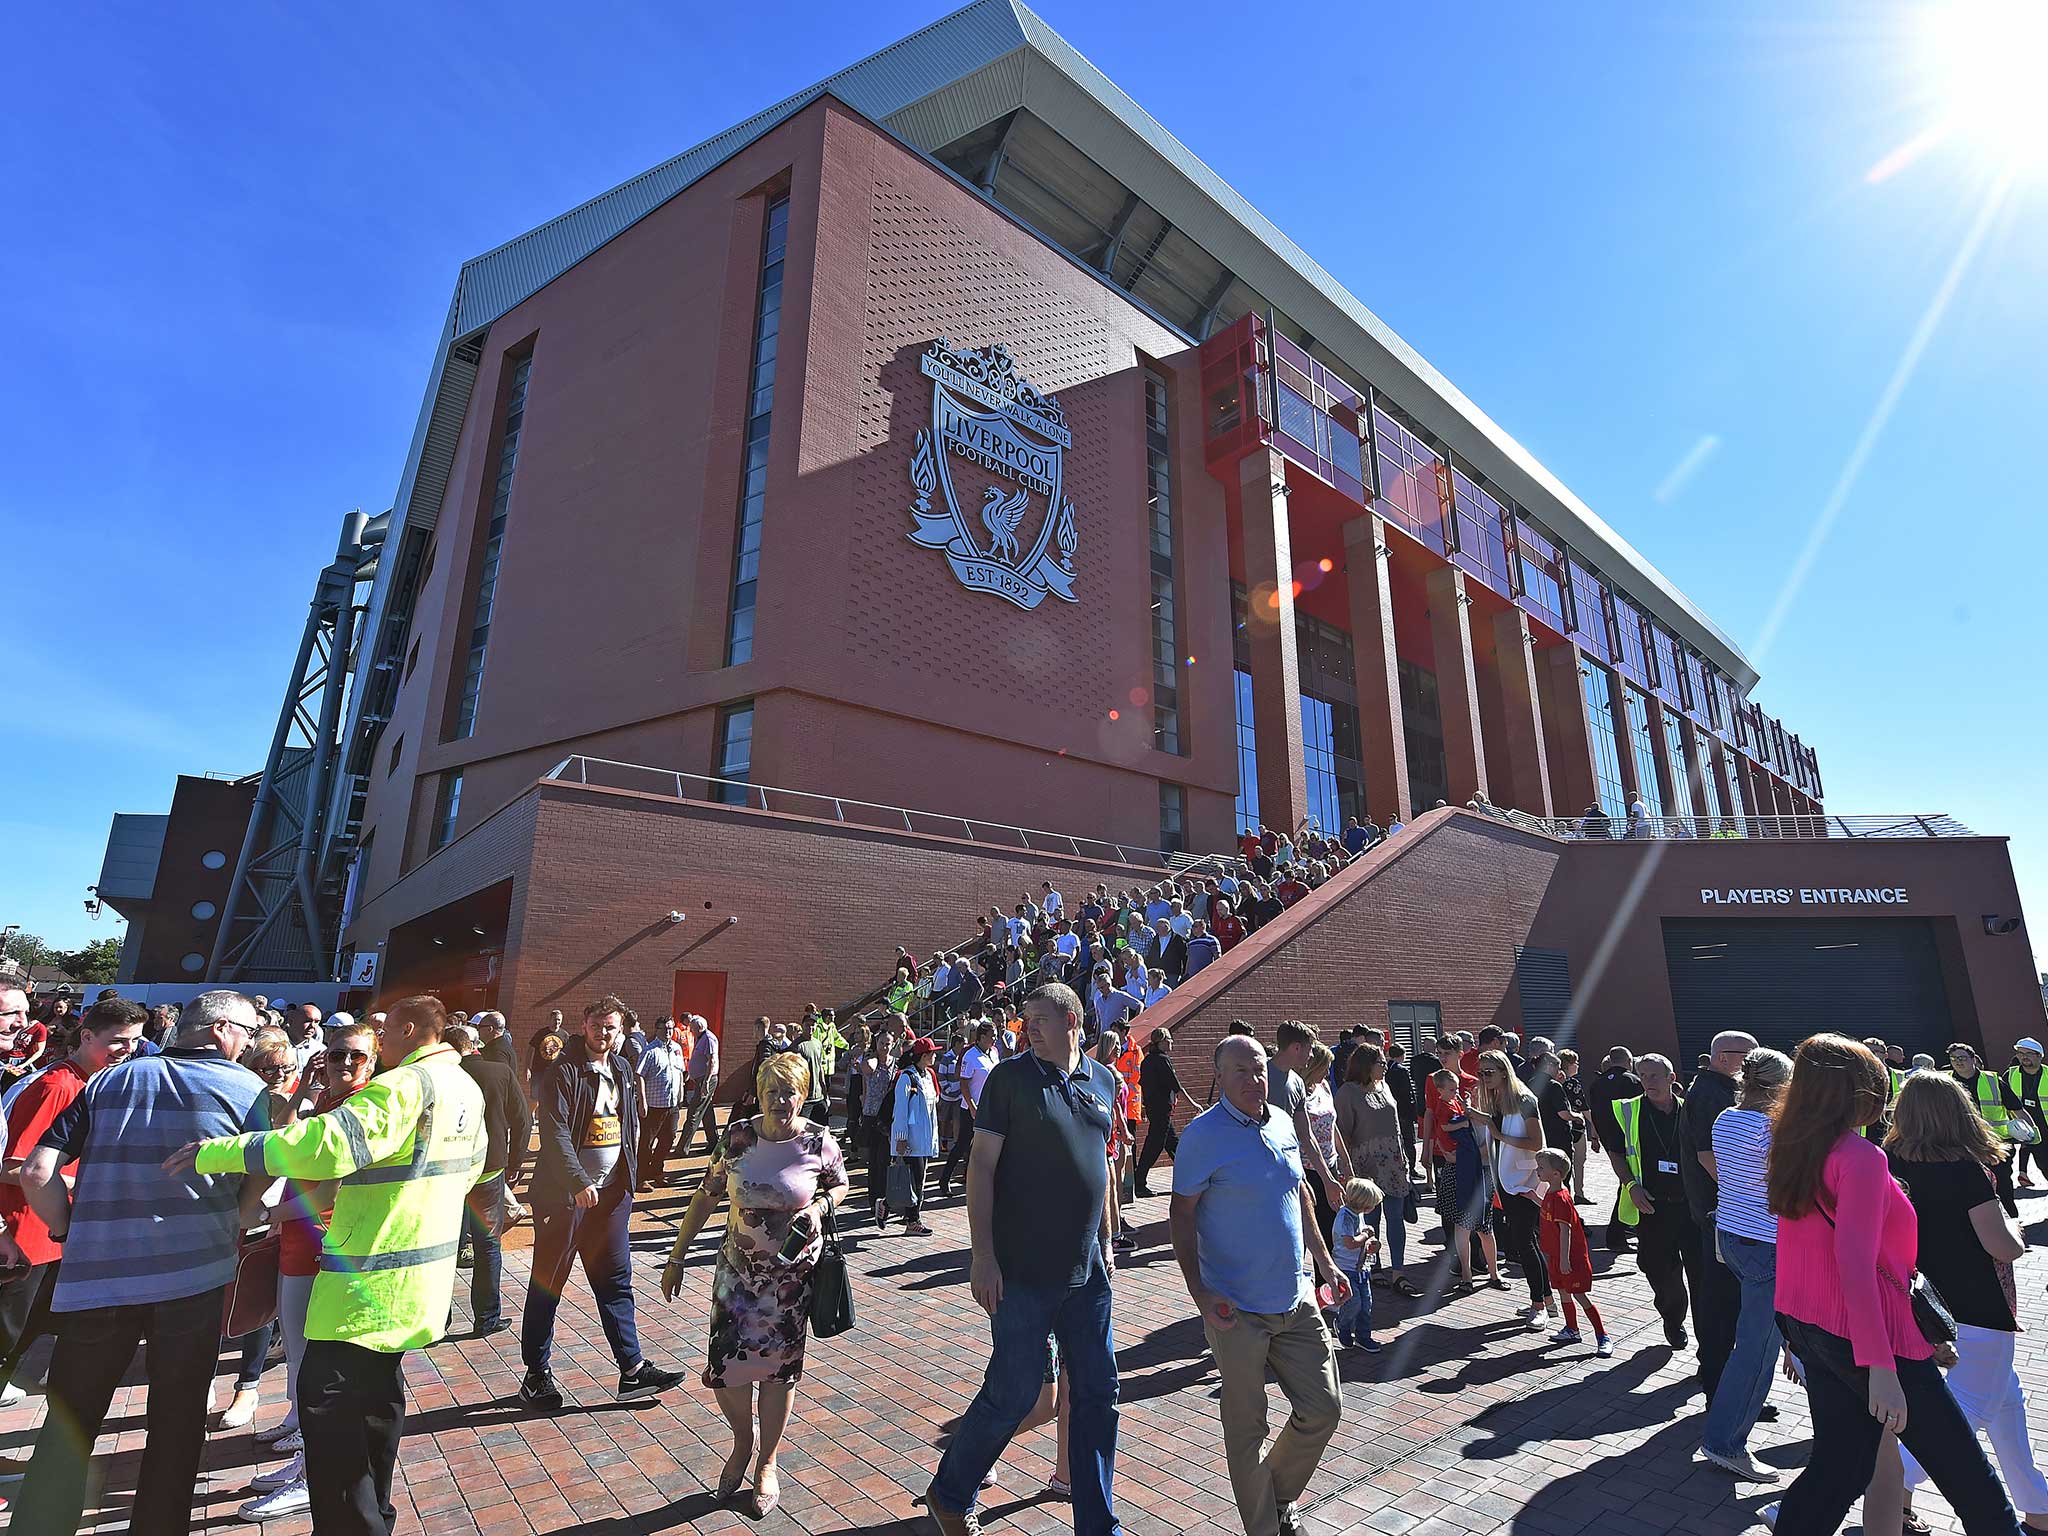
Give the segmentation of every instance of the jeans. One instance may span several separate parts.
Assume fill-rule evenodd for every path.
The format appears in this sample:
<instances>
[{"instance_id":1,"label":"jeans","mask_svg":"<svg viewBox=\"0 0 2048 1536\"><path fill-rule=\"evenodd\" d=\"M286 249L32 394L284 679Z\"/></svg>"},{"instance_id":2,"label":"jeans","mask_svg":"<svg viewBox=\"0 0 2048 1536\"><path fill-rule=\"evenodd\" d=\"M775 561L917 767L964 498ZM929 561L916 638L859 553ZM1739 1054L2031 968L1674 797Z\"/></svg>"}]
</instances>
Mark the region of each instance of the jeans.
<instances>
[{"instance_id":1,"label":"jeans","mask_svg":"<svg viewBox=\"0 0 2048 1536\"><path fill-rule=\"evenodd\" d=\"M1341 1391L1331 1339L1312 1298L1283 1314L1261 1314L1238 1309L1232 1327L1222 1330L1205 1321L1205 1333L1221 1379L1219 1398L1225 1451L1233 1492L1247 1536L1280 1536L1280 1508L1300 1500L1341 1418ZM1262 1457L1268 1422L1267 1374L1270 1370L1289 1406L1289 1418Z\"/></svg>"},{"instance_id":2,"label":"jeans","mask_svg":"<svg viewBox=\"0 0 2048 1536\"><path fill-rule=\"evenodd\" d=\"M240 1357L235 1385L237 1392L256 1390L265 1371L270 1344L276 1324L272 1321L227 1342L240 1349Z\"/></svg>"},{"instance_id":3,"label":"jeans","mask_svg":"<svg viewBox=\"0 0 2048 1536\"><path fill-rule=\"evenodd\" d=\"M133 1507L132 1536L187 1536L191 1528L193 1496L206 1436L206 1396L218 1355L225 1287L182 1298L150 1304L108 1307L55 1314L58 1339L49 1374L46 1416L15 1507L11 1529L47 1536L69 1536L78 1530L92 1445L140 1341L147 1341L146 1442Z\"/></svg>"},{"instance_id":4,"label":"jeans","mask_svg":"<svg viewBox=\"0 0 2048 1536\"><path fill-rule=\"evenodd\" d=\"M2037 1515L2048 1514L2048 1484L2036 1462L2029 1435L2024 1395L2014 1368L2015 1335L1959 1323L1958 1362L1947 1374L1948 1387L1971 1427L1986 1433L2006 1486L2023 1513ZM1903 1458L1906 1486L1911 1490L1925 1481L1927 1474L1909 1452Z\"/></svg>"},{"instance_id":5,"label":"jeans","mask_svg":"<svg viewBox=\"0 0 2048 1536\"><path fill-rule=\"evenodd\" d=\"M474 1326L480 1330L502 1319L500 1284L502 1268L502 1235L505 1229L505 1174L500 1170L474 1185L465 1198L463 1229L472 1251L471 1302Z\"/></svg>"},{"instance_id":6,"label":"jeans","mask_svg":"<svg viewBox=\"0 0 2048 1536\"><path fill-rule=\"evenodd\" d=\"M300 1374L302 1401L300 1420L312 1517L319 1536L391 1536L396 1524L390 1489L405 1416L403 1354L372 1351L349 1343L315 1339L307 1344Z\"/></svg>"},{"instance_id":7,"label":"jeans","mask_svg":"<svg viewBox=\"0 0 2048 1536\"><path fill-rule=\"evenodd\" d=\"M1718 1238L1726 1268L1740 1287L1741 1298L1733 1348L1710 1400L1703 1429L1703 1445L1708 1452L1731 1457L1746 1451L1748 1437L1768 1397L1778 1363L1780 1339L1774 1309L1776 1244L1722 1231Z\"/></svg>"},{"instance_id":8,"label":"jeans","mask_svg":"<svg viewBox=\"0 0 2048 1536\"><path fill-rule=\"evenodd\" d=\"M1396 1196L1384 1201L1370 1212L1373 1232L1382 1236L1384 1261L1397 1271L1404 1265L1406 1238L1405 1201L1416 1197L1412 1193L1406 1196Z\"/></svg>"},{"instance_id":9,"label":"jeans","mask_svg":"<svg viewBox=\"0 0 2048 1536\"><path fill-rule=\"evenodd\" d=\"M1850 1341L1781 1313L1778 1327L1804 1369L1814 1434L1807 1465L1787 1491L1780 1507L1777 1529L1799 1533L1834 1533L1868 1483L1875 1467L1883 1429L1868 1411L1868 1370L1855 1364ZM1969 1536L2017 1536L2019 1521L1960 1407L1932 1360L1897 1360L1896 1366L1907 1409L1907 1425L1899 1440L1931 1476Z\"/></svg>"},{"instance_id":10,"label":"jeans","mask_svg":"<svg viewBox=\"0 0 2048 1536\"><path fill-rule=\"evenodd\" d=\"M1344 1270L1351 1293L1338 1310L1334 1323L1339 1340L1370 1338L1373 1326L1371 1287L1367 1270Z\"/></svg>"},{"instance_id":11,"label":"jeans","mask_svg":"<svg viewBox=\"0 0 2048 1536\"><path fill-rule=\"evenodd\" d=\"M573 1261L580 1261L596 1302L600 1320L622 1375L641 1363L631 1283L631 1252L628 1232L632 1203L622 1172L617 1172L601 1192L597 1204L586 1210L571 1206L534 1214L533 1262L522 1321L522 1358L529 1373L540 1375L550 1369L554 1319Z\"/></svg>"},{"instance_id":12,"label":"jeans","mask_svg":"<svg viewBox=\"0 0 2048 1536\"><path fill-rule=\"evenodd\" d=\"M900 1160L909 1170L910 1201L907 1210L901 1213L905 1217L907 1224L916 1225L921 1218L921 1209L927 1169L931 1159L906 1156Z\"/></svg>"},{"instance_id":13,"label":"jeans","mask_svg":"<svg viewBox=\"0 0 2048 1536\"><path fill-rule=\"evenodd\" d=\"M299 1394L298 1381L307 1344L305 1331L314 1281L314 1276L279 1275L279 1312L278 1325L283 1335L286 1355L286 1391L289 1404L286 1422L299 1423Z\"/></svg>"},{"instance_id":14,"label":"jeans","mask_svg":"<svg viewBox=\"0 0 2048 1536\"><path fill-rule=\"evenodd\" d=\"M1072 1490L1076 1536L1112 1536L1122 1530L1114 1509L1112 1483L1118 1425L1118 1380L1111 1326L1111 1288L1106 1272L1098 1265L1080 1287L1030 1287L1008 1281L992 1321L993 1350L981 1388L960 1419L931 1485L929 1501L960 1513L974 1508L981 1479L993 1466L1036 1401L1044 1384L1045 1342L1049 1333L1056 1341L1069 1389Z\"/></svg>"}]
</instances>

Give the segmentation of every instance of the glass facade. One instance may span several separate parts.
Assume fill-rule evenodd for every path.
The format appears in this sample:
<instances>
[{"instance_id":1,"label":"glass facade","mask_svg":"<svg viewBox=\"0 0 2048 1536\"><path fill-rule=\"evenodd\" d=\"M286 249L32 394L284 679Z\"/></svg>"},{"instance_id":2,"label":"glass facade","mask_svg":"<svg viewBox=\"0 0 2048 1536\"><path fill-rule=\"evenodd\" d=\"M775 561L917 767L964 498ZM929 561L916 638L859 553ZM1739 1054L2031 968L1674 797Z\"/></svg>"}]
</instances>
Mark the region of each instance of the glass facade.
<instances>
[{"instance_id":1,"label":"glass facade","mask_svg":"<svg viewBox=\"0 0 2048 1536\"><path fill-rule=\"evenodd\" d=\"M1175 550L1171 485L1169 394L1166 378L1148 370L1145 376L1147 491L1150 538L1150 594L1152 621L1154 747L1176 755L1184 751L1178 697L1178 681L1181 664L1175 589Z\"/></svg>"},{"instance_id":2,"label":"glass facade","mask_svg":"<svg viewBox=\"0 0 2048 1536\"><path fill-rule=\"evenodd\" d=\"M1252 698L1252 683L1249 671L1240 666L1234 673L1236 752L1238 771L1238 787L1236 799L1236 831L1259 831L1257 751Z\"/></svg>"},{"instance_id":3,"label":"glass facade","mask_svg":"<svg viewBox=\"0 0 2048 1536\"><path fill-rule=\"evenodd\" d=\"M1636 772L1639 797L1652 815L1661 816L1666 813L1656 766L1656 752L1649 721L1648 701L1643 692L1633 684L1623 683L1624 705L1627 716L1628 738Z\"/></svg>"},{"instance_id":4,"label":"glass facade","mask_svg":"<svg viewBox=\"0 0 2048 1536\"><path fill-rule=\"evenodd\" d=\"M1727 808L1722 800L1719 780L1714 768L1719 756L1719 746L1709 738L1701 737L1699 743L1701 751L1701 789L1709 816L1717 820L1727 815Z\"/></svg>"},{"instance_id":5,"label":"glass facade","mask_svg":"<svg viewBox=\"0 0 2048 1536\"><path fill-rule=\"evenodd\" d=\"M1720 749L1727 769L1730 797L1729 813L1738 816L1745 816L1749 814L1745 789L1738 759L1725 747Z\"/></svg>"},{"instance_id":6,"label":"glass facade","mask_svg":"<svg viewBox=\"0 0 2048 1536\"><path fill-rule=\"evenodd\" d=\"M786 194L769 203L765 223L749 396L744 432L744 455L725 664L734 666L751 658L754 635L756 597L767 472L789 200Z\"/></svg>"},{"instance_id":7,"label":"glass facade","mask_svg":"<svg viewBox=\"0 0 2048 1536\"><path fill-rule=\"evenodd\" d=\"M1627 812L1627 798L1619 767L1619 747L1607 672L1596 667L1581 666L1582 684L1600 808L1610 818L1624 818Z\"/></svg>"},{"instance_id":8,"label":"glass facade","mask_svg":"<svg viewBox=\"0 0 2048 1536\"><path fill-rule=\"evenodd\" d=\"M510 494L516 468L532 359L526 356L514 364L501 431L497 475L481 563L463 682L458 698L453 738L465 738L473 734L495 597Z\"/></svg>"},{"instance_id":9,"label":"glass facade","mask_svg":"<svg viewBox=\"0 0 2048 1536\"><path fill-rule=\"evenodd\" d=\"M1398 668L1411 806L1417 814L1449 800L1447 765L1436 675L1408 660L1400 660Z\"/></svg>"},{"instance_id":10,"label":"glass facade","mask_svg":"<svg viewBox=\"0 0 2048 1536\"><path fill-rule=\"evenodd\" d=\"M747 803L747 783L750 777L753 704L749 702L726 707L719 716L717 759L713 776L727 782L714 785L712 798L721 803L743 805Z\"/></svg>"}]
</instances>

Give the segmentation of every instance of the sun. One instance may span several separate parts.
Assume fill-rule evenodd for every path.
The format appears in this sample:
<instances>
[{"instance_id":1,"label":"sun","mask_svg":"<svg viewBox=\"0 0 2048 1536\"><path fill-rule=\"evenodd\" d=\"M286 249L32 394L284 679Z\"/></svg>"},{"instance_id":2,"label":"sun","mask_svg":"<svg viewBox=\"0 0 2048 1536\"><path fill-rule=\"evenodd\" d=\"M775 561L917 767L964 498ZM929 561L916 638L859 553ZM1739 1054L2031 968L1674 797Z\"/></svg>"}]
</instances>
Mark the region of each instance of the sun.
<instances>
[{"instance_id":1,"label":"sun","mask_svg":"<svg viewBox=\"0 0 2048 1536\"><path fill-rule=\"evenodd\" d=\"M2005 172L2048 173L2048 0L1942 0L1921 13L1915 48L1927 72L1937 120L1933 132L1942 138L1965 142Z\"/></svg>"}]
</instances>

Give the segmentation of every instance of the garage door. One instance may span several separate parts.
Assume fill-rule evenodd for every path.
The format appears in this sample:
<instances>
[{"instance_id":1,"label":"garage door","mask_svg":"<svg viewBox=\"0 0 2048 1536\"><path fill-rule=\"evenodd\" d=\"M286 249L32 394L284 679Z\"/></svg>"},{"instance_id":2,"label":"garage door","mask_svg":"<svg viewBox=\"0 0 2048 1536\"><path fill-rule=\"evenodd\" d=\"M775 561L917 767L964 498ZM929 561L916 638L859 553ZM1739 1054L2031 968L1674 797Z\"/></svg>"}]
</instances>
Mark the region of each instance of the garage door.
<instances>
[{"instance_id":1,"label":"garage door","mask_svg":"<svg viewBox=\"0 0 2048 1536\"><path fill-rule=\"evenodd\" d=\"M1927 919L1890 917L1823 919L1663 919L1664 943L1677 1023L1680 1073L1687 1075L1716 1032L1737 1028L1788 1054L1808 1035L1829 1030L1858 1038L1876 1036L1944 1061L1944 1048L1954 1037L1931 924Z\"/></svg>"}]
</instances>

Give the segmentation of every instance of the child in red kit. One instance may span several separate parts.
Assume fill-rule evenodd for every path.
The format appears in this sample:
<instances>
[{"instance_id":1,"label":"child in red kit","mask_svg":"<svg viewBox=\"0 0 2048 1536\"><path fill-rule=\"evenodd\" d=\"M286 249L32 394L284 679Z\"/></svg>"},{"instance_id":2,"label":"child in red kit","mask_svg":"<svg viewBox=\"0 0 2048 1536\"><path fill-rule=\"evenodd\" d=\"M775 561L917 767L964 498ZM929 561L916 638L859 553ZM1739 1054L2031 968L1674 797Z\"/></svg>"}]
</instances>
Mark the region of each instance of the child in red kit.
<instances>
[{"instance_id":1,"label":"child in red kit","mask_svg":"<svg viewBox=\"0 0 2048 1536\"><path fill-rule=\"evenodd\" d=\"M1565 1325L1550 1341L1559 1344L1581 1343L1574 1302L1583 1305L1594 1330L1597 1354L1605 1358L1613 1354L1613 1344L1590 1297L1593 1275L1588 1241L1570 1192L1571 1164L1568 1152L1547 1147L1535 1155L1541 1193L1539 1243L1553 1287L1561 1300Z\"/></svg>"}]
</instances>

